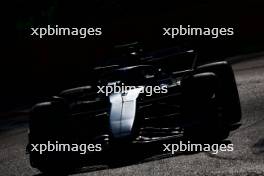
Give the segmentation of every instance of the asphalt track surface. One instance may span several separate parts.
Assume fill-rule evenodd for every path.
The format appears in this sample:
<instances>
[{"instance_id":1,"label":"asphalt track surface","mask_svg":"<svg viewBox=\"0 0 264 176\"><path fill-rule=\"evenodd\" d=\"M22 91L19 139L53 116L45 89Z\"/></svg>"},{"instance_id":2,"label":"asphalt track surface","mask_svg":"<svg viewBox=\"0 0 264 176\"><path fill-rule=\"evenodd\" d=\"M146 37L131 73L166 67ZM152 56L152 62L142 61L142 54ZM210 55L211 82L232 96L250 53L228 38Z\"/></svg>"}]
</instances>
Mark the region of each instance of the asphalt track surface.
<instances>
[{"instance_id":1,"label":"asphalt track surface","mask_svg":"<svg viewBox=\"0 0 264 176\"><path fill-rule=\"evenodd\" d=\"M81 172L73 174L82 176L87 175L103 175L107 176L114 175L145 175L149 176L154 175L184 175L188 176L193 175L242 175L251 176L264 175L264 57L257 57L249 60L234 64L233 65L238 86L242 109L242 126L237 130L232 133L228 139L234 146L234 151L230 152L220 152L216 155L206 152L170 155L157 155L149 156L135 162L128 162L129 158L126 157L126 154L135 155L127 148L118 154L124 156L120 158L113 156L113 158L117 159L119 164L108 166L96 166L86 169ZM0 176L30 175L43 175L37 170L30 167L28 157L25 153L25 147L27 143L27 124L18 118L16 122L7 123L9 126L1 126L0 135Z\"/></svg>"}]
</instances>

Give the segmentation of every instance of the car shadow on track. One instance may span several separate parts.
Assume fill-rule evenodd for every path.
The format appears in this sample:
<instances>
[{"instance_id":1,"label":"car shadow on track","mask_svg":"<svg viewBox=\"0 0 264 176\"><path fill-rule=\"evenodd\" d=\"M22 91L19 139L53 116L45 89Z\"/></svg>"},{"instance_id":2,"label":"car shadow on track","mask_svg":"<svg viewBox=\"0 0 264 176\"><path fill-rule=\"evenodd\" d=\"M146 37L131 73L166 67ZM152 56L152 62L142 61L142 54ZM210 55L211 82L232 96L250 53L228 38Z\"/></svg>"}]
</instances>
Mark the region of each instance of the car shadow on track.
<instances>
[{"instance_id":1,"label":"car shadow on track","mask_svg":"<svg viewBox=\"0 0 264 176\"><path fill-rule=\"evenodd\" d=\"M253 153L259 155L260 154L264 154L264 138L261 139L256 142L258 143L256 143L252 146L253 148Z\"/></svg>"},{"instance_id":2,"label":"car shadow on track","mask_svg":"<svg viewBox=\"0 0 264 176\"><path fill-rule=\"evenodd\" d=\"M141 144L116 144L107 151L105 151L100 154L96 155L96 157L87 159L82 161L82 167L77 169L70 172L62 173L63 172L57 173L57 172L47 174L41 173L33 176L46 176L55 174L62 176L66 176L70 174L74 174L90 172L101 170L118 168L133 165L159 160L166 158L175 157L181 155L189 155L198 153L201 151L192 151L176 152L173 154L169 151L165 151L164 152L165 148L164 144L178 144L180 140L169 140L169 141ZM228 144L232 142L225 139L225 141L216 142L220 144L224 143ZM187 139L181 139L182 143L187 143ZM191 142L193 143L200 144L197 142Z\"/></svg>"}]
</instances>

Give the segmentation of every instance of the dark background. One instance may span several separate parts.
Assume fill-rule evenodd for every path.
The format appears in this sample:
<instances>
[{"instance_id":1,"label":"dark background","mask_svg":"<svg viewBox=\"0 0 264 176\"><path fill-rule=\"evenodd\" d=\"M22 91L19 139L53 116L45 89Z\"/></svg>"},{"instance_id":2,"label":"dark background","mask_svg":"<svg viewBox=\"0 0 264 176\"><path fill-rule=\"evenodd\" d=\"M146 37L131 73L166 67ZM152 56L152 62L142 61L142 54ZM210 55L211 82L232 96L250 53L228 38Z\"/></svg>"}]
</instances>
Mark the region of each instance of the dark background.
<instances>
[{"instance_id":1,"label":"dark background","mask_svg":"<svg viewBox=\"0 0 264 176\"><path fill-rule=\"evenodd\" d=\"M16 19L15 20L15 32L4 49L4 56L1 60L1 72L0 111L4 112L20 107L31 105L39 100L43 97L56 94L62 89L82 84L94 76L87 73L99 60L107 59L108 54L115 45L128 43L138 41L142 43L146 48L151 49L177 45L190 47L198 51L200 58L210 59L223 58L238 55L262 51L264 47L263 43L264 39L263 8L262 2L255 0L239 2L223 0L224 1L174 1L170 0L156 1L111 1L102 0L88 1L73 1L51 0L47 1L17 0L14 5ZM77 37L58 37L52 36L41 39L30 36L30 27L45 27L49 24L56 24L67 27L102 27L103 31L103 35L99 37L88 37L85 39L80 39ZM162 27L176 27L181 24L186 25L190 24L193 27L234 27L235 36L220 37L215 40L208 36L195 37L185 36L172 39L162 36Z\"/></svg>"}]
</instances>

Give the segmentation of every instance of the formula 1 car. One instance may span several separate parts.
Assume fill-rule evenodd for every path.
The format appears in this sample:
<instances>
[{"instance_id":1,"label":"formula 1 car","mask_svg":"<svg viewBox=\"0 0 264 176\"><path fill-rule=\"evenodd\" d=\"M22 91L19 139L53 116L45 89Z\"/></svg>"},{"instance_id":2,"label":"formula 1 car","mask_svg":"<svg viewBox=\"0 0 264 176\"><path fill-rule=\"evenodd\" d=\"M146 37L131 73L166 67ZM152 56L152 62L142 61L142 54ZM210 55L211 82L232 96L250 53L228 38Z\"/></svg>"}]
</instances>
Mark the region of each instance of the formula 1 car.
<instances>
[{"instance_id":1,"label":"formula 1 car","mask_svg":"<svg viewBox=\"0 0 264 176\"><path fill-rule=\"evenodd\" d=\"M43 154L32 150L31 144L44 144L48 142L70 144L101 144L102 150L115 142L146 143L177 138L185 136L191 139L212 140L222 140L228 137L230 131L237 128L241 118L241 113L239 97L233 71L227 61L220 61L203 63L199 62L196 52L189 50L170 48L149 52L145 52L133 45L121 46L119 54L106 65L96 66L93 71L94 79L87 85L64 90L57 95L35 105L32 109L29 127L29 138L28 151L30 155L30 161L32 166L44 171L56 167L59 163L77 156L70 152L66 153L58 152L47 152Z\"/></svg>"}]
</instances>

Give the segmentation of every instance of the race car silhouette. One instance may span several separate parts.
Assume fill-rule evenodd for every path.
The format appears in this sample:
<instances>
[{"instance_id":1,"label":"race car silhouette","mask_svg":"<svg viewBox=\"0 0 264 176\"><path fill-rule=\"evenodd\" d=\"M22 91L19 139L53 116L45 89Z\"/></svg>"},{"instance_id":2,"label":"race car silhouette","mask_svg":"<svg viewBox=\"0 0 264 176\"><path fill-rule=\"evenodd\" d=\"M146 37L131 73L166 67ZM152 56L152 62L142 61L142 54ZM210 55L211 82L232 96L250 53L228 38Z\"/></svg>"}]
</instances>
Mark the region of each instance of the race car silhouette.
<instances>
[{"instance_id":1,"label":"race car silhouette","mask_svg":"<svg viewBox=\"0 0 264 176\"><path fill-rule=\"evenodd\" d=\"M177 138L183 136L193 139L207 141L222 140L228 137L230 131L238 128L241 117L240 101L232 68L227 61L219 61L200 63L196 51L184 49L169 48L147 52L134 45L126 45L119 48L119 54L109 63L95 67L92 72L94 78L89 83L82 86L64 90L57 95L35 105L32 109L30 118L28 151L30 155L31 165L43 171L56 167L60 163L78 155L71 152L46 152L42 154L32 150L31 144L45 144L48 142L70 144L100 144L102 150L114 143L147 143Z\"/></svg>"}]
</instances>

